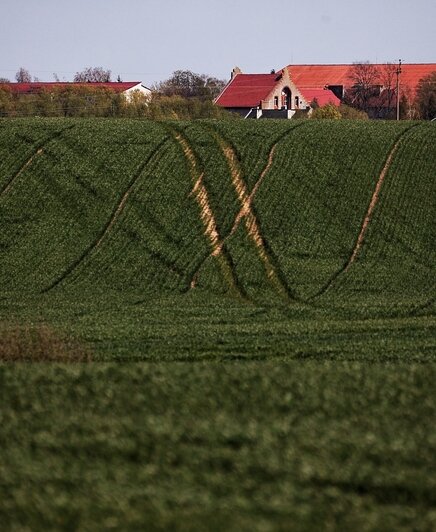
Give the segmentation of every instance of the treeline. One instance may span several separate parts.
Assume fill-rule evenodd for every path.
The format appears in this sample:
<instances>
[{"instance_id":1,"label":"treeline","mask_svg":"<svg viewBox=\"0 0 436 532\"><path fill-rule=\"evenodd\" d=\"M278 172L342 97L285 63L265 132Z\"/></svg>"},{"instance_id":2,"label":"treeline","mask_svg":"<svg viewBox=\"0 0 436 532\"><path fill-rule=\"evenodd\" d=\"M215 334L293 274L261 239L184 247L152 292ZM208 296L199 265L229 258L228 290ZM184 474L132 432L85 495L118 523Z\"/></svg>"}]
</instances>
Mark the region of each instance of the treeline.
<instances>
[{"instance_id":1,"label":"treeline","mask_svg":"<svg viewBox=\"0 0 436 532\"><path fill-rule=\"evenodd\" d=\"M56 86L33 93L27 94L15 94L7 84L2 84L0 88L0 117L28 117L32 116L51 117L121 117L163 119L229 118L235 116L214 105L212 99L196 98L188 98L178 95L167 96L158 93L149 98L139 92L134 92L128 97L107 88L87 86Z\"/></svg>"},{"instance_id":2,"label":"treeline","mask_svg":"<svg viewBox=\"0 0 436 532\"><path fill-rule=\"evenodd\" d=\"M397 64L388 63L381 65L376 65L369 62L354 63L348 73L349 86L346 91L342 103L368 114L369 118L375 118L392 119L396 118L397 96L397 80L400 86L399 101L399 119L433 119L436 115L436 70L421 78L415 88L404 85L401 81L402 66L401 61Z\"/></svg>"}]
</instances>

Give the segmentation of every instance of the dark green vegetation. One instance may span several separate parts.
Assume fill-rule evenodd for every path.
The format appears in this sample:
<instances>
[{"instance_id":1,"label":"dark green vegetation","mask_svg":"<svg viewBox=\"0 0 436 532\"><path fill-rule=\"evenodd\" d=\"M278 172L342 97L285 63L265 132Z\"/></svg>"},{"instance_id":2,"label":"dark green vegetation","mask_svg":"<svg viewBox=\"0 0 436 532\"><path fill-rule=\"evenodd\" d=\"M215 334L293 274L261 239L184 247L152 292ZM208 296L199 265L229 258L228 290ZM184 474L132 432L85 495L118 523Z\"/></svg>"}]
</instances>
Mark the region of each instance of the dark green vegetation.
<instances>
[{"instance_id":1,"label":"dark green vegetation","mask_svg":"<svg viewBox=\"0 0 436 532\"><path fill-rule=\"evenodd\" d=\"M435 221L436 127L432 124L351 122L177 122L46 120L0 120L0 309L2 353L14 327L40 331L47 327L92 352L92 363L0 363L0 521L8 530L125 528L288 530L430 530L436 528L436 418Z\"/></svg>"},{"instance_id":2,"label":"dark green vegetation","mask_svg":"<svg viewBox=\"0 0 436 532\"><path fill-rule=\"evenodd\" d=\"M15 527L83 529L165 529L326 530L434 530L436 495L434 459L434 401L431 397L436 376L434 365L378 365L376 370L364 364L315 361L281 364L268 361L225 364L152 364L61 366L2 366L0 376L2 402L0 512L3 530Z\"/></svg>"},{"instance_id":3,"label":"dark green vegetation","mask_svg":"<svg viewBox=\"0 0 436 532\"><path fill-rule=\"evenodd\" d=\"M88 118L93 117L167 119L180 119L218 118L225 119L239 117L213 104L213 96L206 87L204 96L185 97L176 93L164 95L154 92L151 100L139 92L135 93L129 98L108 88L96 87L91 83L86 83L81 86L55 86L28 94L15 94L8 85L0 82L0 117L39 117Z\"/></svg>"}]
</instances>

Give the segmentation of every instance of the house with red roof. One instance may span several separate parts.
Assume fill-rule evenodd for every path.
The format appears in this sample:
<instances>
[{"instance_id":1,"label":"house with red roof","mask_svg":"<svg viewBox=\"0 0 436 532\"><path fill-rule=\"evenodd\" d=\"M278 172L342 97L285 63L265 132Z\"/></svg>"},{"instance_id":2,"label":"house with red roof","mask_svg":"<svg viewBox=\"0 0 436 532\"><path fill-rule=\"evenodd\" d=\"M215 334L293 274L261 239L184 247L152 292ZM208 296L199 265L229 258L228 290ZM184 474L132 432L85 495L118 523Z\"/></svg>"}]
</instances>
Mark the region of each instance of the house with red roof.
<instances>
[{"instance_id":1,"label":"house with red roof","mask_svg":"<svg viewBox=\"0 0 436 532\"><path fill-rule=\"evenodd\" d=\"M138 91L146 97L151 97L151 90L137 80L132 82L41 82L19 83L6 83L1 85L7 86L12 93L21 95L32 94L37 94L43 92L49 92L53 89L75 87L85 87L110 90L114 92L124 94L128 99L136 91Z\"/></svg>"},{"instance_id":2,"label":"house with red roof","mask_svg":"<svg viewBox=\"0 0 436 532\"><path fill-rule=\"evenodd\" d=\"M330 103L336 106L340 106L340 99L330 90L323 87L305 87L304 90L297 85L291 77L290 72L287 68L268 74L244 74L236 66L232 73L231 79L221 93L215 100L216 105L223 107L230 111L235 112L246 118L292 118L297 111L310 112L311 104L316 97L319 105Z\"/></svg>"},{"instance_id":3,"label":"house with red roof","mask_svg":"<svg viewBox=\"0 0 436 532\"><path fill-rule=\"evenodd\" d=\"M230 81L215 101L216 105L238 113L247 118L291 118L297 111L310 113L315 99L319 106L330 104L338 106L345 100L352 103L355 86L350 74L353 64L335 64L333 65L288 65L276 73L266 74L243 74L239 68L233 69ZM389 87L384 80L387 66L380 63L375 66L380 73L380 79L374 87L374 95L372 99L373 117L387 116L396 104L396 80L392 73L392 66ZM409 103L414 100L419 80L436 70L436 62L427 64L401 64L400 85L400 94L406 96Z\"/></svg>"}]
</instances>

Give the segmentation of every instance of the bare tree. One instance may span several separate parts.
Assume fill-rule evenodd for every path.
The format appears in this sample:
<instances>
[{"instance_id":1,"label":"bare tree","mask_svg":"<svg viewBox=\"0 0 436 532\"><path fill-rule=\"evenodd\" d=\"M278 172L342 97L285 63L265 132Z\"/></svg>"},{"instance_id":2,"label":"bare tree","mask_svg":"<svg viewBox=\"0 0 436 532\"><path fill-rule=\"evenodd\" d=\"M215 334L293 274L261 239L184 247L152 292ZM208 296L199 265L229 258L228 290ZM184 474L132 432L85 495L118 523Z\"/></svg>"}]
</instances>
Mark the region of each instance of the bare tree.
<instances>
[{"instance_id":1,"label":"bare tree","mask_svg":"<svg viewBox=\"0 0 436 532\"><path fill-rule=\"evenodd\" d=\"M156 91L166 96L178 95L187 98L199 98L203 100L212 99L220 93L226 82L204 74L197 74L187 70L176 70L169 79L159 83L154 87Z\"/></svg>"},{"instance_id":2,"label":"bare tree","mask_svg":"<svg viewBox=\"0 0 436 532\"><path fill-rule=\"evenodd\" d=\"M380 95L381 89L381 77L380 72L377 66L368 62L363 62L359 63L354 63L347 74L352 86L350 93L348 96L348 103L366 112L369 110L371 99Z\"/></svg>"},{"instance_id":3,"label":"bare tree","mask_svg":"<svg viewBox=\"0 0 436 532\"><path fill-rule=\"evenodd\" d=\"M380 80L383 87L384 99L384 103L388 108L392 108L396 102L396 79L397 65L388 62L381 68L380 75Z\"/></svg>"},{"instance_id":4,"label":"bare tree","mask_svg":"<svg viewBox=\"0 0 436 532\"><path fill-rule=\"evenodd\" d=\"M101 67L88 67L80 72L76 72L74 78L74 82L111 82L111 70L106 70Z\"/></svg>"},{"instance_id":5,"label":"bare tree","mask_svg":"<svg viewBox=\"0 0 436 532\"><path fill-rule=\"evenodd\" d=\"M9 83L10 83L10 80L9 79L4 77L0 77L0 84Z\"/></svg>"},{"instance_id":6,"label":"bare tree","mask_svg":"<svg viewBox=\"0 0 436 532\"><path fill-rule=\"evenodd\" d=\"M422 119L431 119L436 118L436 70L428 75L420 79L417 87L416 96L417 105Z\"/></svg>"},{"instance_id":7,"label":"bare tree","mask_svg":"<svg viewBox=\"0 0 436 532\"><path fill-rule=\"evenodd\" d=\"M30 72L23 67L20 67L15 76L17 82L20 83L30 83L32 80L30 73Z\"/></svg>"}]
</instances>

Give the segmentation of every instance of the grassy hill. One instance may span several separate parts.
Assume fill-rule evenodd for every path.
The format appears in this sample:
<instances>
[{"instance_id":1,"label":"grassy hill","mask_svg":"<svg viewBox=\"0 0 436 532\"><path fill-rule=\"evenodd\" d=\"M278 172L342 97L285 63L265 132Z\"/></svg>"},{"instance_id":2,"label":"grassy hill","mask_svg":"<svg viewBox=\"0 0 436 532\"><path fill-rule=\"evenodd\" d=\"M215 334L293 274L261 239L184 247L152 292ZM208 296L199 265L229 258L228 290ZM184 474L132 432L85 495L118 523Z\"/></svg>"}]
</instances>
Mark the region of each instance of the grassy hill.
<instances>
[{"instance_id":1,"label":"grassy hill","mask_svg":"<svg viewBox=\"0 0 436 532\"><path fill-rule=\"evenodd\" d=\"M0 520L10 529L84 528L223 528L255 530L298 529L430 529L436 525L434 507L436 455L434 379L435 375L436 129L432 123L334 121L230 121L152 122L136 120L29 119L0 121L0 357L25 361L0 363L1 408L0 413Z\"/></svg>"},{"instance_id":2,"label":"grassy hill","mask_svg":"<svg viewBox=\"0 0 436 532\"><path fill-rule=\"evenodd\" d=\"M259 299L328 303L357 296L371 306L374 292L379 292L388 307L400 298L402 307L423 303L431 291L435 253L434 179L435 131L430 124L327 122L266 123L202 122L164 124L136 121L29 121L4 122L0 130L2 231L0 236L3 253L0 281L4 291L48 292L56 288L79 290L88 283L106 288L135 290L143 293L188 292L192 283L207 290L236 293L255 303ZM349 263L382 172L386 172L358 252ZM380 286L388 276L389 299ZM215 236L207 235L207 224L214 226Z\"/></svg>"}]
</instances>

